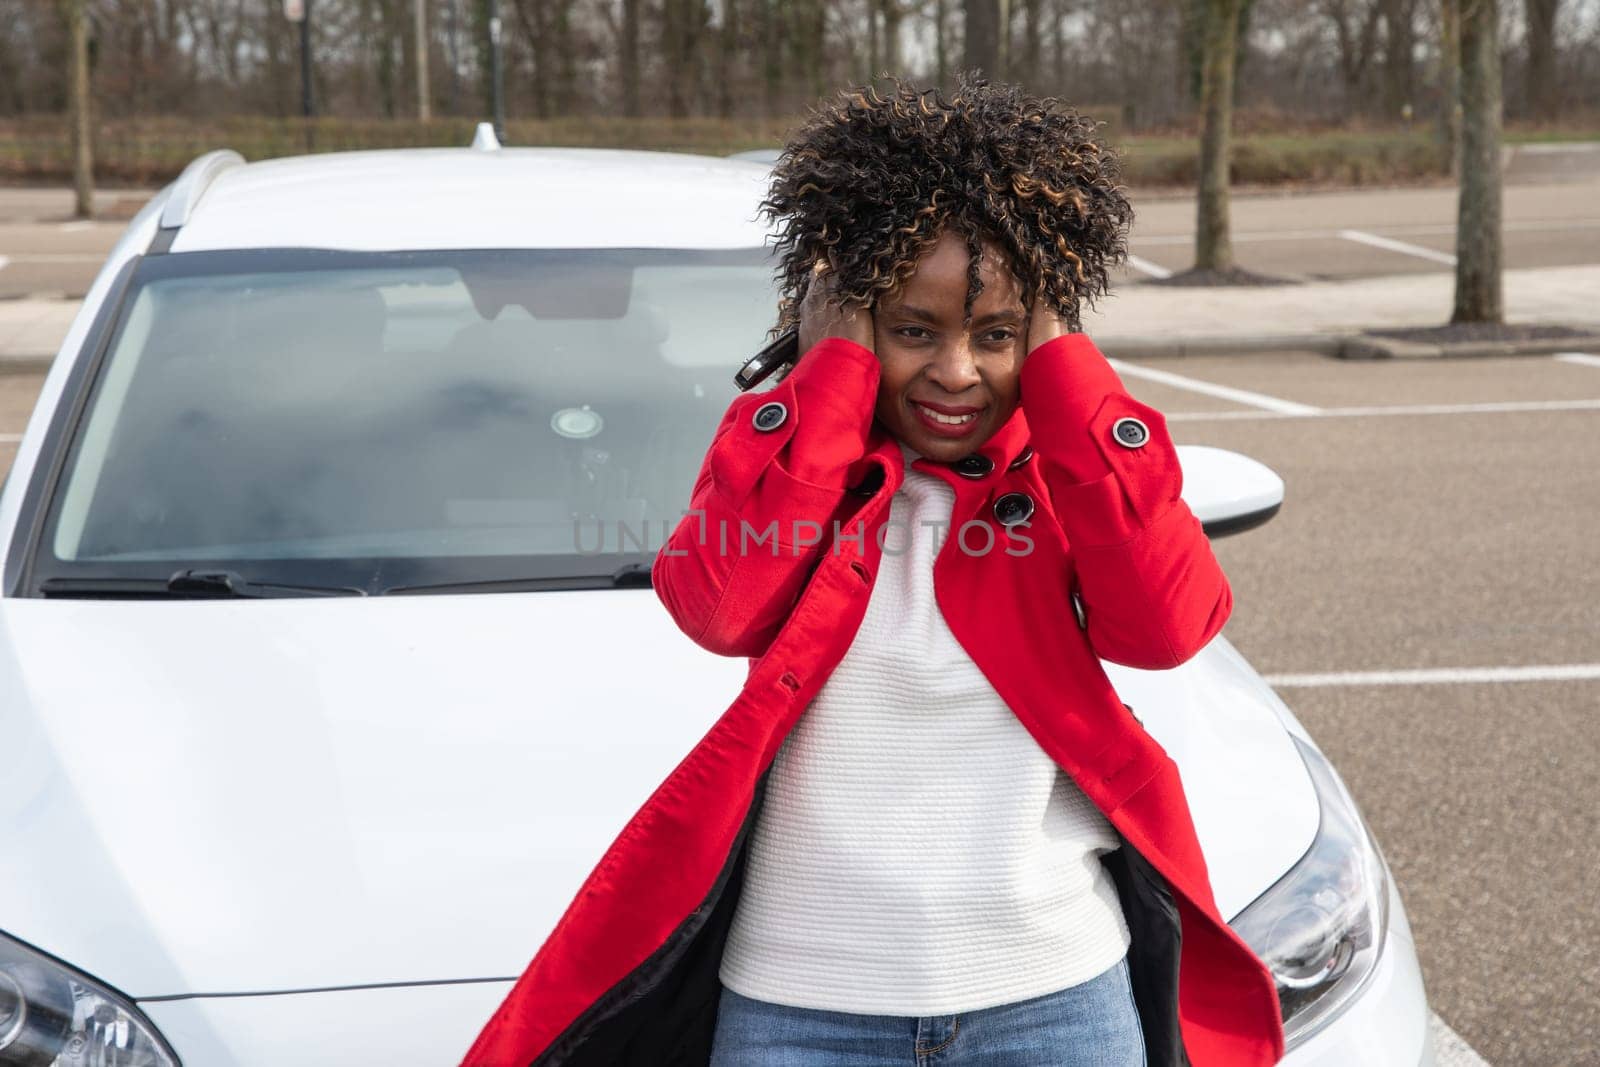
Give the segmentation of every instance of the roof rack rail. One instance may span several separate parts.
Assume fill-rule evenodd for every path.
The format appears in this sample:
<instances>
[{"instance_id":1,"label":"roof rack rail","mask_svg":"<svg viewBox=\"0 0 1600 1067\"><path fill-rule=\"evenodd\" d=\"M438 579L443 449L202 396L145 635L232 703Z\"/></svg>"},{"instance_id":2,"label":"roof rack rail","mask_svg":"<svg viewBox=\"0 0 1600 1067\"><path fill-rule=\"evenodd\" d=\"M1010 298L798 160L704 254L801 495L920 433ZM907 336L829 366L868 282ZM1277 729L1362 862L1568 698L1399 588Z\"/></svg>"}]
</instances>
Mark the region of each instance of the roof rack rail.
<instances>
[{"instance_id":1,"label":"roof rack rail","mask_svg":"<svg viewBox=\"0 0 1600 1067\"><path fill-rule=\"evenodd\" d=\"M174 183L173 189L164 207L158 224L161 231L176 231L188 222L200 200L217 177L227 170L245 163L243 156L231 149L218 149L201 155L189 163ZM170 245L170 236L166 243Z\"/></svg>"}]
</instances>

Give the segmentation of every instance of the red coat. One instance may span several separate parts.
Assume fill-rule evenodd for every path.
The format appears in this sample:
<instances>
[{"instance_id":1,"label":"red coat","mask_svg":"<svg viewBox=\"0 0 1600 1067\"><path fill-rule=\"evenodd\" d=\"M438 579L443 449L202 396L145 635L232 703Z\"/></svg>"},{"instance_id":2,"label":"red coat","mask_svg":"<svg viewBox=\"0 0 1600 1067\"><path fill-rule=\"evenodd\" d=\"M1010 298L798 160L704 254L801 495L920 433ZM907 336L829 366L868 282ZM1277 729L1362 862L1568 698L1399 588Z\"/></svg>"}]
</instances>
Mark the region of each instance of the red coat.
<instances>
[{"instance_id":1,"label":"red coat","mask_svg":"<svg viewBox=\"0 0 1600 1067\"><path fill-rule=\"evenodd\" d=\"M1281 1060L1284 1036L1271 972L1219 916L1176 764L1119 700L1098 658L1146 669L1172 668L1190 658L1221 629L1231 609L1231 591L1199 523L1180 497L1181 471L1162 415L1131 397L1088 337L1074 333L1039 345L1021 370L1021 407L974 455L950 465L918 457L912 465L946 480L956 492L953 515L934 569L936 599L953 634L1045 752L1074 779L1118 831L1123 846L1105 855L1131 928L1130 967L1152 1067L1263 1067ZM468 1065L705 1065L715 1021L718 963L742 882L745 851L775 752L854 640L883 550L888 504L904 475L901 449L872 418L880 366L871 350L839 337L819 342L774 389L735 397L718 427L693 491L691 510L658 553L652 574L659 596L687 635L714 653L752 658L747 680L734 702L621 831L468 1054Z\"/></svg>"}]
</instances>

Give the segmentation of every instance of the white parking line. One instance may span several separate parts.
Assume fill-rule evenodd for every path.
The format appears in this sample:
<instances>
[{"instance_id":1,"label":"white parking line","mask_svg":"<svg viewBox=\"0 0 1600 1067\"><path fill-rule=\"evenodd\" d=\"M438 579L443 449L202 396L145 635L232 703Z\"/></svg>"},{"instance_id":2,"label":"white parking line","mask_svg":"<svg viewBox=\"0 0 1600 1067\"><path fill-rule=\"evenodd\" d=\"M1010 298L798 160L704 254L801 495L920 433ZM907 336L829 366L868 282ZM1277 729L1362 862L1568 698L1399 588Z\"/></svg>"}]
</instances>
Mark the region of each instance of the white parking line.
<instances>
[{"instance_id":1,"label":"white parking line","mask_svg":"<svg viewBox=\"0 0 1600 1067\"><path fill-rule=\"evenodd\" d=\"M1584 353L1555 353L1554 360L1588 366L1600 367L1600 356Z\"/></svg>"},{"instance_id":2,"label":"white parking line","mask_svg":"<svg viewBox=\"0 0 1600 1067\"><path fill-rule=\"evenodd\" d=\"M60 224L59 228L60 232L77 232L92 228L94 223L88 220L79 220Z\"/></svg>"},{"instance_id":3,"label":"white parking line","mask_svg":"<svg viewBox=\"0 0 1600 1067\"><path fill-rule=\"evenodd\" d=\"M1325 229L1281 229L1283 230L1237 231L1231 237L1235 243L1337 239L1340 231ZM1535 220L1503 223L1503 232L1542 232L1600 228L1600 219L1572 219L1568 220ZM1392 233L1414 236L1455 236L1454 224L1387 224L1383 227ZM1134 239L1137 244L1144 246L1158 245L1173 246L1193 245L1195 237L1191 234L1174 234L1143 235Z\"/></svg>"},{"instance_id":4,"label":"white parking line","mask_svg":"<svg viewBox=\"0 0 1600 1067\"><path fill-rule=\"evenodd\" d=\"M1170 278L1173 272L1139 256L1129 254L1126 261L1130 267L1147 275L1160 279Z\"/></svg>"},{"instance_id":5,"label":"white parking line","mask_svg":"<svg viewBox=\"0 0 1600 1067\"><path fill-rule=\"evenodd\" d=\"M1420 246L1383 237L1362 231L1345 229L1338 231L1337 236L1342 239L1398 253L1412 256L1452 266L1456 264L1456 256Z\"/></svg>"},{"instance_id":6,"label":"white parking line","mask_svg":"<svg viewBox=\"0 0 1600 1067\"><path fill-rule=\"evenodd\" d=\"M1274 687L1295 688L1315 688L1352 686L1493 684L1525 682L1600 680L1600 664L1573 664L1513 667L1478 667L1268 675L1265 680Z\"/></svg>"},{"instance_id":7,"label":"white parking line","mask_svg":"<svg viewBox=\"0 0 1600 1067\"><path fill-rule=\"evenodd\" d=\"M1434 1064L1438 1067L1489 1067L1488 1062L1469 1045L1435 1013L1430 1013L1429 1023L1435 1054Z\"/></svg>"},{"instance_id":8,"label":"white parking line","mask_svg":"<svg viewBox=\"0 0 1600 1067\"><path fill-rule=\"evenodd\" d=\"M10 261L6 256L0 254L0 269L4 269Z\"/></svg>"},{"instance_id":9,"label":"white parking line","mask_svg":"<svg viewBox=\"0 0 1600 1067\"><path fill-rule=\"evenodd\" d=\"M22 437L21 433L0 433L0 443L19 443Z\"/></svg>"},{"instance_id":10,"label":"white parking line","mask_svg":"<svg viewBox=\"0 0 1600 1067\"><path fill-rule=\"evenodd\" d=\"M1313 409L1307 412L1235 411L1167 412L1167 422L1242 421L1265 419L1437 415L1555 411L1585 411L1600 410L1600 398L1587 400L1502 402L1420 405L1360 406Z\"/></svg>"},{"instance_id":11,"label":"white parking line","mask_svg":"<svg viewBox=\"0 0 1600 1067\"><path fill-rule=\"evenodd\" d=\"M1301 416L1319 413L1321 409L1255 392L1228 387L1122 361L1111 358L1110 363L1119 374L1151 381L1187 391L1233 401L1285 416Z\"/></svg>"}]
</instances>

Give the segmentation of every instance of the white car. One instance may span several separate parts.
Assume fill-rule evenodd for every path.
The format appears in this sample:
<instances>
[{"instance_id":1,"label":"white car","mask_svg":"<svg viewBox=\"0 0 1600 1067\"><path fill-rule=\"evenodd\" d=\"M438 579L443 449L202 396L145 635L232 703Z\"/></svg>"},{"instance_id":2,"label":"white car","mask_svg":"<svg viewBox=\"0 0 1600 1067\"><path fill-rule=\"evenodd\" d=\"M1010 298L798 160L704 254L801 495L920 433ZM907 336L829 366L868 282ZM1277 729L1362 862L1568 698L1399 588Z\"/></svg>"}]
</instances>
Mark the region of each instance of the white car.
<instances>
[{"instance_id":1,"label":"white car","mask_svg":"<svg viewBox=\"0 0 1600 1067\"><path fill-rule=\"evenodd\" d=\"M756 210L770 171L762 163L653 152L500 148L483 136L473 148L356 152L248 163L227 150L200 157L134 219L99 274L46 379L0 498L0 856L0 1064L243 1067L451 1064L459 1060L620 828L738 692L747 664L705 653L678 631L647 585L647 563L678 518L741 361L763 343L775 309L772 253ZM1293 1066L1430 1065L1427 1004L1406 916L1385 862L1339 778L1289 710L1224 638L1179 669L1158 673L1108 666L1113 682L1180 766L1221 911L1278 974ZM1265 520L1281 502L1283 484L1266 468L1232 452L1185 448L1186 498L1216 536Z\"/></svg>"}]
</instances>

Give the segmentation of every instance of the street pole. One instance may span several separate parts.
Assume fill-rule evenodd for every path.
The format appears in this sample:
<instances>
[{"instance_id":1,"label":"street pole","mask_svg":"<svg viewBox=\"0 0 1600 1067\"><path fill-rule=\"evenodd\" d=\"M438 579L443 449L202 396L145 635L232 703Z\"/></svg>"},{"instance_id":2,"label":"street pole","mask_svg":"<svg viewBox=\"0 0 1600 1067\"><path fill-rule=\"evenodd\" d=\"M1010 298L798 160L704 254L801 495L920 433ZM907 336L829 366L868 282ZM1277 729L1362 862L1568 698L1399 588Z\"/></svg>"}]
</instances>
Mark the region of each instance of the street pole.
<instances>
[{"instance_id":1,"label":"street pole","mask_svg":"<svg viewBox=\"0 0 1600 1067\"><path fill-rule=\"evenodd\" d=\"M501 143L505 144L504 115L503 61L501 54L502 28L501 20L496 12L489 21L491 64L493 123L497 140ZM495 0L491 0L491 10L497 11L498 4Z\"/></svg>"},{"instance_id":2,"label":"street pole","mask_svg":"<svg viewBox=\"0 0 1600 1067\"><path fill-rule=\"evenodd\" d=\"M419 121L426 123L431 119L431 108L428 65L429 43L426 10L426 0L415 0L414 9L418 112Z\"/></svg>"}]
</instances>

